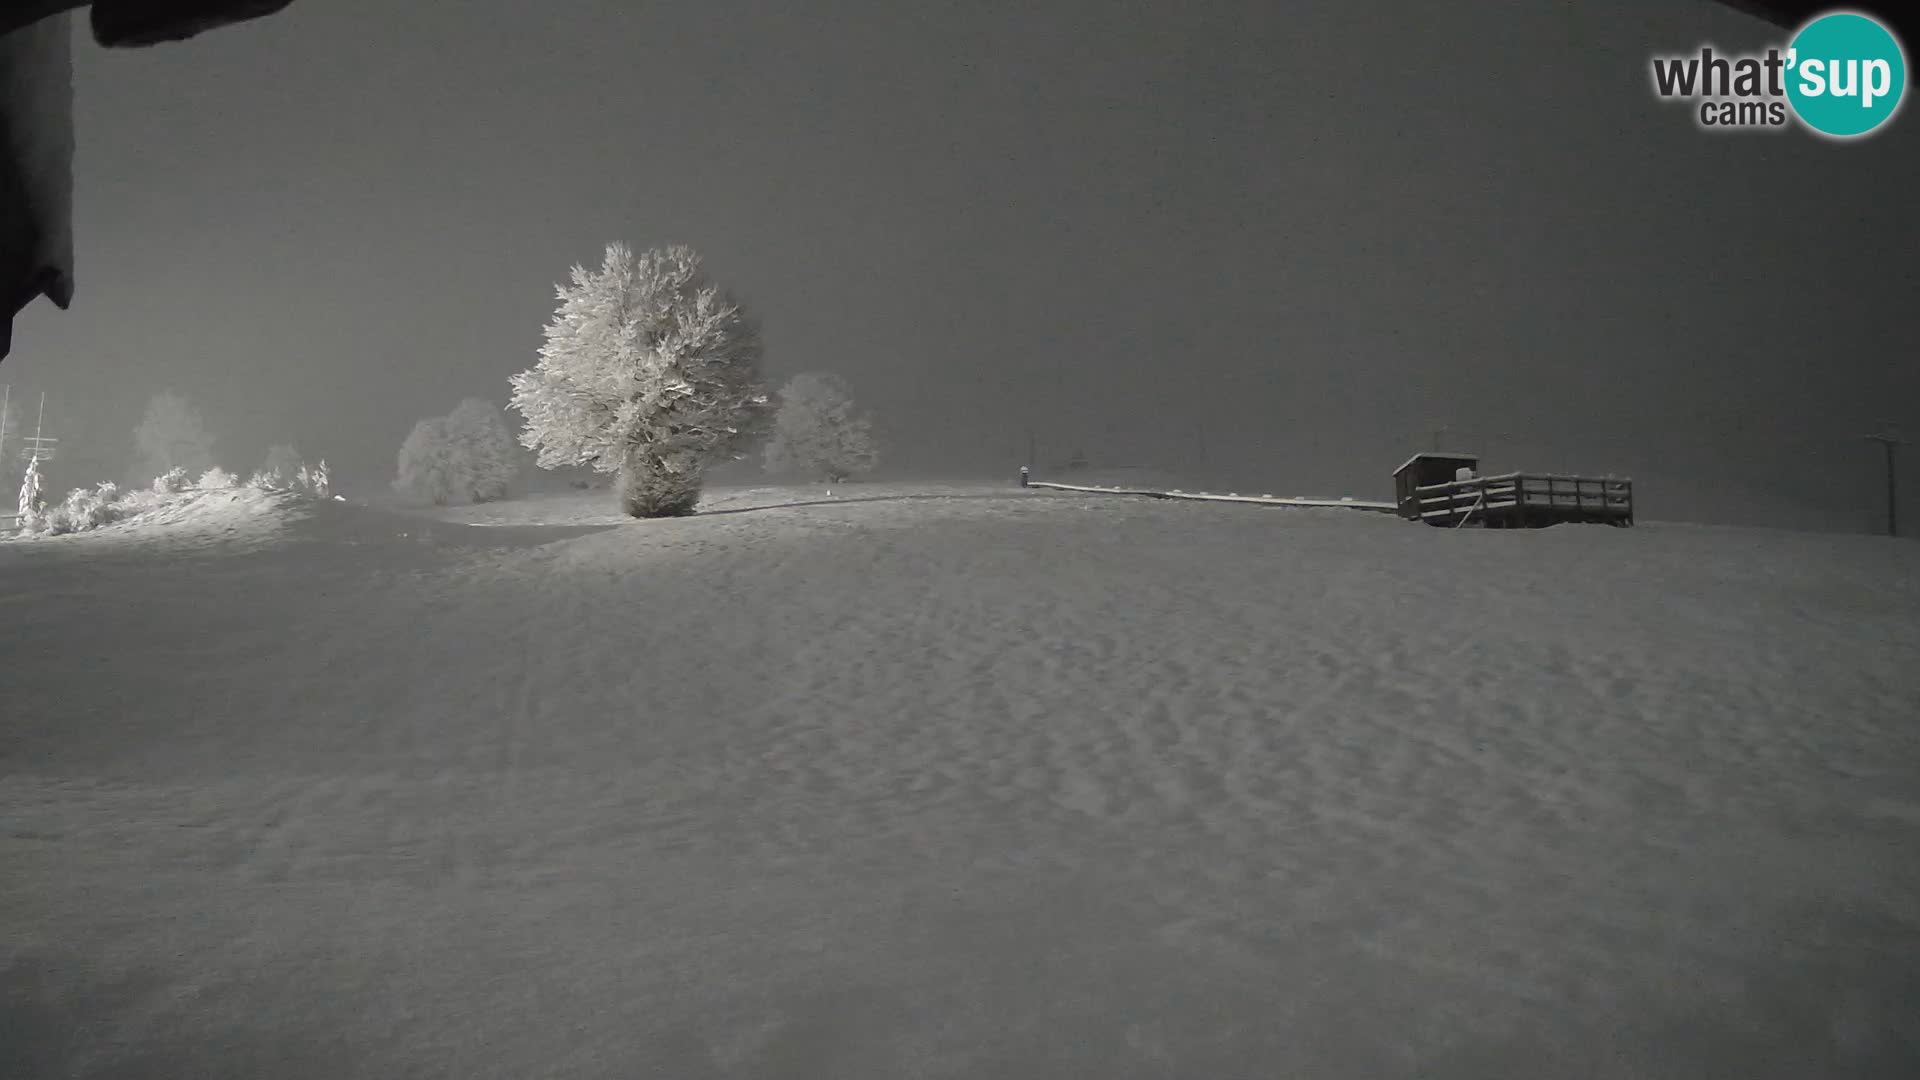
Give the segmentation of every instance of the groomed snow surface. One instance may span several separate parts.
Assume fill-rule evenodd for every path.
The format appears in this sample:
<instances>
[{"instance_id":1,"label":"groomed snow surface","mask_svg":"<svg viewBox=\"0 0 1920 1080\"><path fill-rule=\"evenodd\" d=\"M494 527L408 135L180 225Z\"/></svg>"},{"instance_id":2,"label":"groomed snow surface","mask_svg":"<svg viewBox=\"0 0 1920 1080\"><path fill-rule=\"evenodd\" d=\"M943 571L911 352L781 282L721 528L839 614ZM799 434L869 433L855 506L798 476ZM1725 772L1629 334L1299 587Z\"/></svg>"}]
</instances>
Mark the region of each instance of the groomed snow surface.
<instances>
[{"instance_id":1,"label":"groomed snow surface","mask_svg":"<svg viewBox=\"0 0 1920 1080\"><path fill-rule=\"evenodd\" d=\"M160 528L0 543L0 1077L434 1077L1913 1078L1920 1061L1920 546L1885 539L1698 527L1433 530L1378 515L1021 491L861 486L718 492L694 519L619 524L605 491L410 517L354 505L238 496Z\"/></svg>"}]
</instances>

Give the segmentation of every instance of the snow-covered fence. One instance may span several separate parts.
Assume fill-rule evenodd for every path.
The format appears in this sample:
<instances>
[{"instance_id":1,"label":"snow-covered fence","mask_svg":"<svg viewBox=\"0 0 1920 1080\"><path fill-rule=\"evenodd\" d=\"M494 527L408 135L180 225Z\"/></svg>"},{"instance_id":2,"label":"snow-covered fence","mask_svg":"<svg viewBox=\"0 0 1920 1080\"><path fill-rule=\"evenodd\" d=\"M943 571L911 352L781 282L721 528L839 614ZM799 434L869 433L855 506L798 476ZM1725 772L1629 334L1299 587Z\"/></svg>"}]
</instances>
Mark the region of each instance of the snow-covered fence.
<instances>
[{"instance_id":1,"label":"snow-covered fence","mask_svg":"<svg viewBox=\"0 0 1920 1080\"><path fill-rule=\"evenodd\" d=\"M1223 494L1110 486L1062 484L1053 482L1035 481L1028 479L1024 487L1088 493L1137 496L1173 500L1241 503L1262 505L1351 509L1378 512L1392 512L1396 509L1393 503L1348 498L1334 499L1277 496L1269 494L1255 496L1232 493Z\"/></svg>"}]
</instances>

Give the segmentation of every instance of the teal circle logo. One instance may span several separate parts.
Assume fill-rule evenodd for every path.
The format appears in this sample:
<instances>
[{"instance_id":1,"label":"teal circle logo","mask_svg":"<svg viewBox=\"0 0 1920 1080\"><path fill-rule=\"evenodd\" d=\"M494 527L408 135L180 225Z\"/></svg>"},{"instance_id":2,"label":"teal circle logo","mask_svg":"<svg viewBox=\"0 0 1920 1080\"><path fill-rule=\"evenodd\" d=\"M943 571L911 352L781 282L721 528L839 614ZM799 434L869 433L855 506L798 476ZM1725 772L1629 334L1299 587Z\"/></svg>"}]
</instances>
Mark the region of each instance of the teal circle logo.
<instances>
[{"instance_id":1,"label":"teal circle logo","mask_svg":"<svg viewBox=\"0 0 1920 1080\"><path fill-rule=\"evenodd\" d=\"M1902 100L1905 84L1905 58L1899 43L1888 29L1869 16L1848 12L1823 15L1804 26L1789 45L1787 96L1796 115L1814 131L1837 139L1865 135L1879 127L1894 115Z\"/></svg>"}]
</instances>

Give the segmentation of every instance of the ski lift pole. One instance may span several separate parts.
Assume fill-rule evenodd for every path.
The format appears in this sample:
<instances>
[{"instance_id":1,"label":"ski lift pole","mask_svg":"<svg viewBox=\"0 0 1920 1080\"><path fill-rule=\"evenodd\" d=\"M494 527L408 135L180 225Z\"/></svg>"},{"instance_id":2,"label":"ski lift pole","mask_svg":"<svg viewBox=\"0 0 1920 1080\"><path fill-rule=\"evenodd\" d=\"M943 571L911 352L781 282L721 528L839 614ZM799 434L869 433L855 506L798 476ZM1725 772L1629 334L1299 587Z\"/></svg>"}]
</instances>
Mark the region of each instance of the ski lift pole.
<instances>
[{"instance_id":1,"label":"ski lift pole","mask_svg":"<svg viewBox=\"0 0 1920 1080\"><path fill-rule=\"evenodd\" d=\"M22 440L28 445L22 455L35 462L54 460L58 438L44 436L44 416L45 394L43 391L41 398L34 436Z\"/></svg>"}]
</instances>

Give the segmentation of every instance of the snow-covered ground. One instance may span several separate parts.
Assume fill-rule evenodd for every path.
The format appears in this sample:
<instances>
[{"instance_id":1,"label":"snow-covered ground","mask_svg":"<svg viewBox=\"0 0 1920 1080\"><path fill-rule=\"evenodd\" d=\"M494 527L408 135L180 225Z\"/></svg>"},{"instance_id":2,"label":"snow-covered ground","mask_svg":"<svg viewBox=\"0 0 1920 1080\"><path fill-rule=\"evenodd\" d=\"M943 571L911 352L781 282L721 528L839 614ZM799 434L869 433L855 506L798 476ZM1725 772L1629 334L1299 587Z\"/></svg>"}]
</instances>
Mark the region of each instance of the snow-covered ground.
<instances>
[{"instance_id":1,"label":"snow-covered ground","mask_svg":"<svg viewBox=\"0 0 1920 1080\"><path fill-rule=\"evenodd\" d=\"M1920 1076L1920 547L1885 539L1662 525L1513 532L1427 529L1377 515L1017 491L863 486L720 492L696 518L616 525L604 491L409 517L347 504L287 504L177 524L165 544L119 532L0 545L0 1077L1673 1077L1807 1078Z\"/></svg>"}]
</instances>

